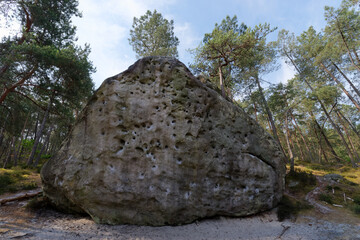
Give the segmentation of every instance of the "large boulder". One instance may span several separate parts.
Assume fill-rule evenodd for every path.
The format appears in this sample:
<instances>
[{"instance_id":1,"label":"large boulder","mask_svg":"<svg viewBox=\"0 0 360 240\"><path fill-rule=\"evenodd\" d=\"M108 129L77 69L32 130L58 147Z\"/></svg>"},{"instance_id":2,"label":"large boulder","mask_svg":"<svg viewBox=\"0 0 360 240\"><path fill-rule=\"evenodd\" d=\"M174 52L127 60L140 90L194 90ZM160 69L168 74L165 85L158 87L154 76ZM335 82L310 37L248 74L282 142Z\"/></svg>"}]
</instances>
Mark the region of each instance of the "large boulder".
<instances>
[{"instance_id":1,"label":"large boulder","mask_svg":"<svg viewBox=\"0 0 360 240\"><path fill-rule=\"evenodd\" d=\"M105 80L85 108L57 155L46 163L41 171L44 193L54 204L63 209L87 213L98 223L116 224L161 225L175 225L188 223L198 219L217 215L236 216L245 216L273 208L281 199L284 187L285 164L282 152L274 139L240 108L221 96L218 92L204 84L192 75L185 65L173 58L157 57L147 57L138 61L123 73Z\"/></svg>"}]
</instances>

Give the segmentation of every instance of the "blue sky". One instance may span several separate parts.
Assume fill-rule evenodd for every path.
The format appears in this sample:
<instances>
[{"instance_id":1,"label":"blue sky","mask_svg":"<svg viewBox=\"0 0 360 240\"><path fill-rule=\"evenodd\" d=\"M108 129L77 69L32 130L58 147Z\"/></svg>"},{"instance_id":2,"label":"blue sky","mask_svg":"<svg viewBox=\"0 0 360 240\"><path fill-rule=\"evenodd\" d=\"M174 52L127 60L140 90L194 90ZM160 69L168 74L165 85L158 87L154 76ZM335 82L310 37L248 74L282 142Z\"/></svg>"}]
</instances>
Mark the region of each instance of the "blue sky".
<instances>
[{"instance_id":1,"label":"blue sky","mask_svg":"<svg viewBox=\"0 0 360 240\"><path fill-rule=\"evenodd\" d=\"M125 70L136 61L135 55L128 41L131 26L134 17L139 17L147 11L155 9L168 19L173 19L175 24L175 35L180 39L179 52L179 59L187 65L192 59L190 54L185 50L197 47L205 34L211 32L215 24L221 22L227 15L232 16L237 15L239 20L249 26L253 26L257 24L266 22L279 29L286 29L297 34L305 30L310 26L314 26L316 30L320 30L325 26L324 13L324 5L338 7L342 0L102 0L79 0L79 8L84 17L72 20L77 27L78 43L82 45L89 43L92 51L89 57L98 71L92 75L97 89L103 80ZM280 61L281 67L277 72L262 77L267 81L274 82L284 82L293 76L293 70ZM275 40L277 36L277 31L269 36L269 40ZM5 30L0 29L0 36L6 34Z\"/></svg>"}]
</instances>

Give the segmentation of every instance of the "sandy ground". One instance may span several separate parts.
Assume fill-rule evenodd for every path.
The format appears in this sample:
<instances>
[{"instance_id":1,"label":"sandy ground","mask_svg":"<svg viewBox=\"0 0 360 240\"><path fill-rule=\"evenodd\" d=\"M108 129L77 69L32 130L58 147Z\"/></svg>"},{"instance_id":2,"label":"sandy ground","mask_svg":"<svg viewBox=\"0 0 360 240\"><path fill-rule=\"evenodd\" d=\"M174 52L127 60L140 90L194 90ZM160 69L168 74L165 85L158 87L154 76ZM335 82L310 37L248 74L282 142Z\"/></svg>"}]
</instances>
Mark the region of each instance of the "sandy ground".
<instances>
[{"instance_id":1,"label":"sandy ground","mask_svg":"<svg viewBox=\"0 0 360 240\"><path fill-rule=\"evenodd\" d=\"M16 201L7 203L0 207L0 239L49 239L53 240L62 239L70 240L85 239L126 239L131 240L186 239L193 240L212 239L216 240L221 239L303 239L325 240L334 239L360 239L360 220L349 213L339 212L335 209L330 213L324 214L318 211L314 210L310 214L299 216L295 222L289 220L282 222L277 221L275 210L249 217L243 218L234 218L220 217L199 221L191 224L180 226L151 227L127 225L112 226L95 224L89 217L64 214L51 209L45 209L34 211L29 211L24 208L26 201Z\"/></svg>"}]
</instances>

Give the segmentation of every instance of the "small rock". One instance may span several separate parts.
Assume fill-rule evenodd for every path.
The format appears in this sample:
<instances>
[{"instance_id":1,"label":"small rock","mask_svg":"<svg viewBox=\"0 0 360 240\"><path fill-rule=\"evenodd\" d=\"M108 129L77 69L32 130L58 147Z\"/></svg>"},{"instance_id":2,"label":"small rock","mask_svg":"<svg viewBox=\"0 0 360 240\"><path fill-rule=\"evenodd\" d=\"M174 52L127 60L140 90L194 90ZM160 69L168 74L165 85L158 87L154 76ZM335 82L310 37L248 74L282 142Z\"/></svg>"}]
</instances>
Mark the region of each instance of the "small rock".
<instances>
[{"instance_id":1,"label":"small rock","mask_svg":"<svg viewBox=\"0 0 360 240\"><path fill-rule=\"evenodd\" d=\"M343 179L343 177L342 176L338 174L333 174L333 173L331 174L327 174L323 176L324 178L324 180L329 181L339 182L339 181Z\"/></svg>"}]
</instances>

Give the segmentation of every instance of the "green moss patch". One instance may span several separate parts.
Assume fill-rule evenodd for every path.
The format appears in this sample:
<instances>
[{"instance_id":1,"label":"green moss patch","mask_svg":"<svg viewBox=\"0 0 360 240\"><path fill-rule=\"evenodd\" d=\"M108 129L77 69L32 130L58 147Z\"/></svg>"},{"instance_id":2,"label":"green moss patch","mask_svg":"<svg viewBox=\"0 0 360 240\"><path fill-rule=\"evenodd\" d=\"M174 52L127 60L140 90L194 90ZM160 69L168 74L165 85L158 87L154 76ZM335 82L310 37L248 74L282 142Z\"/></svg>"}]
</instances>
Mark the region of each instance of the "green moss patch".
<instances>
[{"instance_id":1,"label":"green moss patch","mask_svg":"<svg viewBox=\"0 0 360 240\"><path fill-rule=\"evenodd\" d=\"M1 194L23 190L29 190L34 189L38 187L38 184L37 184L34 179L40 174L34 173L31 170L18 168L6 169L0 168L0 194Z\"/></svg>"}]
</instances>

